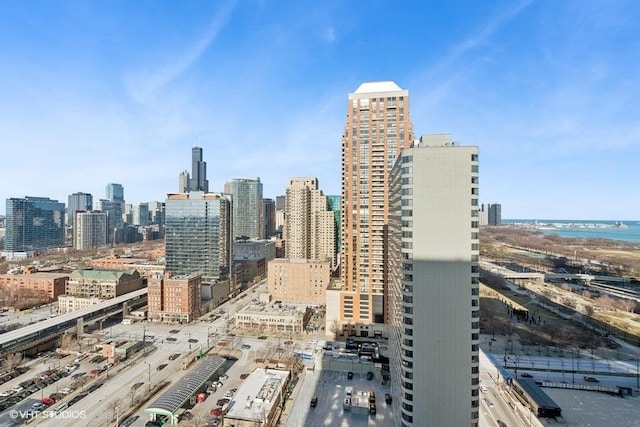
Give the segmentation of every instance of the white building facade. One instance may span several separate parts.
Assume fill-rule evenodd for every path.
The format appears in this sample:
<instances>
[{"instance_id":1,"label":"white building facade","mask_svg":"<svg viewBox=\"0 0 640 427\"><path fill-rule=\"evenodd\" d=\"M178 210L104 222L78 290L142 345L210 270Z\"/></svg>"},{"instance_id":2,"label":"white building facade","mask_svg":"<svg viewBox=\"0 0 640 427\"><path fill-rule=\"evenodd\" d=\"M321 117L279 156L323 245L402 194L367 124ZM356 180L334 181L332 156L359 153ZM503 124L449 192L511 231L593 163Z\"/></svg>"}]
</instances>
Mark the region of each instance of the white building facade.
<instances>
[{"instance_id":1,"label":"white building facade","mask_svg":"<svg viewBox=\"0 0 640 427\"><path fill-rule=\"evenodd\" d=\"M408 149L403 150L390 175L389 266L391 328L390 339L392 346L391 374L392 394L400 398L394 400L397 426L478 426L478 408L479 273L478 196L478 147L463 147L452 142L450 135L427 135Z\"/></svg>"}]
</instances>

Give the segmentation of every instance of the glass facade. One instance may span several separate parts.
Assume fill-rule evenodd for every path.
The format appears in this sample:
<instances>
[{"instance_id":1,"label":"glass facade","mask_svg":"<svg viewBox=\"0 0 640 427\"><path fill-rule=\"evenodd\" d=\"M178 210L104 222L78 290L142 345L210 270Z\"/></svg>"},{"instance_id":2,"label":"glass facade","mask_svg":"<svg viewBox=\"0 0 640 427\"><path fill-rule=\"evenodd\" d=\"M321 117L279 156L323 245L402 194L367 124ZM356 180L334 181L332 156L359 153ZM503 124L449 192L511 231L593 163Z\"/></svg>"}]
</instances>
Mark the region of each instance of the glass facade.
<instances>
[{"instance_id":1,"label":"glass facade","mask_svg":"<svg viewBox=\"0 0 640 427\"><path fill-rule=\"evenodd\" d=\"M17 252L41 250L64 246L65 228L65 204L48 198L38 197L26 197L22 199L12 198L6 200L6 225L5 250L9 252Z\"/></svg>"},{"instance_id":2,"label":"glass facade","mask_svg":"<svg viewBox=\"0 0 640 427\"><path fill-rule=\"evenodd\" d=\"M212 283L219 279L228 277L231 253L230 201L222 196L197 192L191 192L187 194L170 195L166 202L166 229L165 233L166 269L174 275L182 275L201 274L203 283Z\"/></svg>"}]
</instances>

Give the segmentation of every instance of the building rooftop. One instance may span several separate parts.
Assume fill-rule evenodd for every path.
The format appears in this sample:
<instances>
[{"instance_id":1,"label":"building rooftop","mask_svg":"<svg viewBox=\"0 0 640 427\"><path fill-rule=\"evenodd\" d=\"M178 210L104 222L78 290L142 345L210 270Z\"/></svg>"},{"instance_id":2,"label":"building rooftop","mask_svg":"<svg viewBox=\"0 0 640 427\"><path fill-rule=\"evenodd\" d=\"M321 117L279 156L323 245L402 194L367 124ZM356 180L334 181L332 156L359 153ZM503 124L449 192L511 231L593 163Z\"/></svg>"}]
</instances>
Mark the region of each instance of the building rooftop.
<instances>
[{"instance_id":1,"label":"building rooftop","mask_svg":"<svg viewBox=\"0 0 640 427\"><path fill-rule=\"evenodd\" d=\"M252 373L247 378L237 392L234 398L230 404L230 409L225 418L232 418L242 420L250 420L263 421L267 415L271 412L273 405L277 403L280 399L290 373L289 371L258 368Z\"/></svg>"},{"instance_id":2,"label":"building rooftop","mask_svg":"<svg viewBox=\"0 0 640 427\"><path fill-rule=\"evenodd\" d=\"M259 313L277 315L285 315L304 314L309 304L287 304L274 302L272 303L251 303L242 308L237 310L236 314L252 314Z\"/></svg>"},{"instance_id":3,"label":"building rooftop","mask_svg":"<svg viewBox=\"0 0 640 427\"><path fill-rule=\"evenodd\" d=\"M377 81L375 82L365 82L360 85L354 93L355 94L373 93L384 92L389 92L402 91L403 89L398 86L395 82L391 81Z\"/></svg>"},{"instance_id":4,"label":"building rooftop","mask_svg":"<svg viewBox=\"0 0 640 427\"><path fill-rule=\"evenodd\" d=\"M31 278L52 279L62 278L69 277L71 273L49 272L43 272L39 271L32 273L11 274L9 273L0 275L0 277L13 278L22 278L27 279Z\"/></svg>"},{"instance_id":5,"label":"building rooftop","mask_svg":"<svg viewBox=\"0 0 640 427\"><path fill-rule=\"evenodd\" d=\"M123 270L75 270L69 274L71 279L82 279L105 280L119 280L123 275L127 275L131 276L136 273L136 269L127 269Z\"/></svg>"}]
</instances>

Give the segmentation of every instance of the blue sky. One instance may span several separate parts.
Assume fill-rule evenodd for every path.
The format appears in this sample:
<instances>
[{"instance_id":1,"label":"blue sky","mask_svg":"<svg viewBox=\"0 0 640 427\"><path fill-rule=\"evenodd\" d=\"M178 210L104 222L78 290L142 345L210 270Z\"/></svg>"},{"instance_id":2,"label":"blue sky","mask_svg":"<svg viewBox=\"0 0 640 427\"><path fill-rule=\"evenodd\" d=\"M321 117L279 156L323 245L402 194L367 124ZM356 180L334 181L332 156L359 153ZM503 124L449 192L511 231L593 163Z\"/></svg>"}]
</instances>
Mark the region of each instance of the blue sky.
<instances>
[{"instance_id":1,"label":"blue sky","mask_svg":"<svg viewBox=\"0 0 640 427\"><path fill-rule=\"evenodd\" d=\"M502 203L503 218L640 219L639 177L640 132L640 2L633 0L528 0L398 2L394 1L124 1L0 1L0 213L4 213L6 197L43 196L66 202L69 194L83 190L103 199L107 182L123 183L127 202L164 200L167 192L177 191L179 172L190 167L191 146L203 146L211 191L222 191L224 182L235 177L260 176L266 198L282 194L291 176L317 176L325 194L340 194L340 139L345 121L347 97L363 81L392 80L410 93L411 116L416 134L449 133L462 144L480 146L481 201Z\"/></svg>"}]
</instances>

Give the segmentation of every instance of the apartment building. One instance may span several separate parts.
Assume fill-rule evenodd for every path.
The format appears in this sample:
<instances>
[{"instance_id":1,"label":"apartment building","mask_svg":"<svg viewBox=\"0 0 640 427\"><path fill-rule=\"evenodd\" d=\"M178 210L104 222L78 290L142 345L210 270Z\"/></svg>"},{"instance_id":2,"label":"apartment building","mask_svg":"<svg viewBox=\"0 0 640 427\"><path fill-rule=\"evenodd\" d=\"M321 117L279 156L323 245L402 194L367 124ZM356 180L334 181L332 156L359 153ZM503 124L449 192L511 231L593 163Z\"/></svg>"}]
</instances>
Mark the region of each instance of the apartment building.
<instances>
[{"instance_id":1,"label":"apartment building","mask_svg":"<svg viewBox=\"0 0 640 427\"><path fill-rule=\"evenodd\" d=\"M283 259L275 259L269 262L268 269L268 292L274 300L292 303L306 303L318 305L324 305L326 300L326 290L330 283L331 279L331 262L327 260Z\"/></svg>"},{"instance_id":2,"label":"apartment building","mask_svg":"<svg viewBox=\"0 0 640 427\"><path fill-rule=\"evenodd\" d=\"M391 383L398 426L478 426L478 411L478 355L479 317L478 148L458 145L452 141L450 135L425 135L411 148L403 150L390 175L389 252L389 298L391 363Z\"/></svg>"},{"instance_id":3,"label":"apartment building","mask_svg":"<svg viewBox=\"0 0 640 427\"><path fill-rule=\"evenodd\" d=\"M340 295L341 314L338 320L344 323L386 323L388 315L385 311L387 295L387 275L386 230L388 210L388 175L402 148L408 148L414 138L409 113L409 93L390 81L364 83L348 96L347 119L342 140L341 276L343 291Z\"/></svg>"},{"instance_id":4,"label":"apartment building","mask_svg":"<svg viewBox=\"0 0 640 427\"><path fill-rule=\"evenodd\" d=\"M202 278L200 274L170 276L170 274L160 275L148 278L148 318L153 321L170 322L189 322L200 316L201 302L201 292Z\"/></svg>"}]
</instances>

